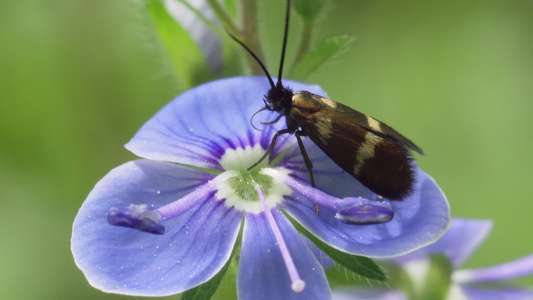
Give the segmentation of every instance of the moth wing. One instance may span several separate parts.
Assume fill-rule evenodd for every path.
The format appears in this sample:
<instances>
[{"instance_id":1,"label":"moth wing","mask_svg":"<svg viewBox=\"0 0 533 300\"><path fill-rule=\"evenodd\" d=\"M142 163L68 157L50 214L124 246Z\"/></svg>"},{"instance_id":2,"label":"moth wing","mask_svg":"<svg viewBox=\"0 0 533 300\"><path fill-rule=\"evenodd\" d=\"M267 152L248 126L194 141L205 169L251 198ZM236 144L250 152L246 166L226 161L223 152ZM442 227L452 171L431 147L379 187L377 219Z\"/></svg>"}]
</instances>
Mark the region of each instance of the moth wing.
<instances>
[{"instance_id":1,"label":"moth wing","mask_svg":"<svg viewBox=\"0 0 533 300\"><path fill-rule=\"evenodd\" d=\"M337 103L339 111L345 116L350 119L355 121L358 125L367 130L382 138L393 141L411 150L415 151L420 154L424 154L423 150L410 140L386 124L374 118L354 110L349 107L339 103Z\"/></svg>"},{"instance_id":2,"label":"moth wing","mask_svg":"<svg viewBox=\"0 0 533 300\"><path fill-rule=\"evenodd\" d=\"M361 125L360 119L350 118L343 110L331 109L322 109L306 117L301 127L305 134L327 155L344 170L372 191L377 194L392 200L400 200L404 198L411 192L414 180L414 174L411 155L404 144L383 134L377 134Z\"/></svg>"}]
</instances>

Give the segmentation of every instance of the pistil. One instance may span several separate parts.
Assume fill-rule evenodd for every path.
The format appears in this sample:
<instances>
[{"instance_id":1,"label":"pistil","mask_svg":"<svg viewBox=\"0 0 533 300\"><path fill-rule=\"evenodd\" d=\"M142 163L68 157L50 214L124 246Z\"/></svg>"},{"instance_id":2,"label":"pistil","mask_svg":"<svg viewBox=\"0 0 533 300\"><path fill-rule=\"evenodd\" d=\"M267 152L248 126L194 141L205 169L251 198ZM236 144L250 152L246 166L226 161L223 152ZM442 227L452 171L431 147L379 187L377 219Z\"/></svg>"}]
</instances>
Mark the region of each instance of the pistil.
<instances>
[{"instance_id":1,"label":"pistil","mask_svg":"<svg viewBox=\"0 0 533 300\"><path fill-rule=\"evenodd\" d=\"M271 210L259 185L257 184L255 188L263 206L264 210L266 216L271 229L274 235L281 252L284 261L288 272L292 282L291 286L292 290L296 292L300 292L304 290L305 286L305 281L302 280L297 270L291 255L281 233L280 229L275 221ZM271 208L274 209L278 208Z\"/></svg>"}]
</instances>

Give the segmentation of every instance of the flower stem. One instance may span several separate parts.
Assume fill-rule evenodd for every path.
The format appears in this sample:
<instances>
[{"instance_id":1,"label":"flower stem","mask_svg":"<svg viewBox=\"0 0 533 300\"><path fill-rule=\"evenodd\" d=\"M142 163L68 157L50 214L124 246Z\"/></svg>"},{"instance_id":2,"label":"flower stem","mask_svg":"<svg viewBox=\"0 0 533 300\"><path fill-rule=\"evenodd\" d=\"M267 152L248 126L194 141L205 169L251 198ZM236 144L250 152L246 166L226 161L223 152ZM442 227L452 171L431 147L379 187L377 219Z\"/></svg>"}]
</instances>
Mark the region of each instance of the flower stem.
<instances>
[{"instance_id":1,"label":"flower stem","mask_svg":"<svg viewBox=\"0 0 533 300\"><path fill-rule=\"evenodd\" d=\"M257 0L241 0L241 9L240 13L241 23L241 30L237 31L243 42L264 62L264 54L258 32L258 4ZM246 55L246 60L249 68L252 74L263 74L262 70L255 60L250 55Z\"/></svg>"},{"instance_id":2,"label":"flower stem","mask_svg":"<svg viewBox=\"0 0 533 300\"><path fill-rule=\"evenodd\" d=\"M234 33L238 32L236 25L233 22L231 18L224 8L220 6L220 5L217 0L207 0L207 1L213 10L215 14L219 20L223 25L226 28L231 32Z\"/></svg>"},{"instance_id":3,"label":"flower stem","mask_svg":"<svg viewBox=\"0 0 533 300\"><path fill-rule=\"evenodd\" d=\"M311 47L311 44L314 31L314 21L305 21L304 23L303 32L302 30L299 46L296 53L295 57L292 62L291 67L288 74L291 74L294 69L304 55L308 52Z\"/></svg>"}]
</instances>

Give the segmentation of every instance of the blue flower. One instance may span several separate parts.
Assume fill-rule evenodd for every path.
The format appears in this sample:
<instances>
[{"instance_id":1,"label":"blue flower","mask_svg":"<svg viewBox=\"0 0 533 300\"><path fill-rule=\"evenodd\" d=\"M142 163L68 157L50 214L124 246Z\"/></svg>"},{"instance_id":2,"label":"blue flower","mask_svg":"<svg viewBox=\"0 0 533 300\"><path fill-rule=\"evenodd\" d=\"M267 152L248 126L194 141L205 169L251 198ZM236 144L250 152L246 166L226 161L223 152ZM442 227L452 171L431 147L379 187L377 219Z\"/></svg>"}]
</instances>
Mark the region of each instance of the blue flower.
<instances>
[{"instance_id":1,"label":"blue flower","mask_svg":"<svg viewBox=\"0 0 533 300\"><path fill-rule=\"evenodd\" d=\"M407 253L431 243L443 235L449 224L449 206L440 189L430 177L417 167L414 193L403 201L381 200L339 168L312 143L306 140L306 149L313 162L317 189L310 187L308 174L293 136L281 136L270 158L251 170L246 170L259 159L268 147L275 131L284 128L281 121L260 131L253 128L249 119L262 105L263 93L270 87L264 77L237 77L208 83L188 91L172 101L147 122L125 147L143 159L129 162L114 169L98 182L82 206L73 224L72 250L76 263L93 286L104 291L129 295L160 296L181 293L209 281L228 263L242 228L242 242L239 259L237 285L239 299L326 299L330 297L330 290L322 267L303 236L293 226L284 214L289 215L319 239L330 246L348 253L371 257L387 257ZM292 88L325 95L321 87L286 81ZM269 112L263 116L270 121L276 116Z\"/></svg>"},{"instance_id":2,"label":"blue flower","mask_svg":"<svg viewBox=\"0 0 533 300\"><path fill-rule=\"evenodd\" d=\"M430 255L444 255L448 260L452 268L446 299L454 300L459 299L482 300L500 300L505 299L520 300L533 299L533 289L526 289L504 285L506 280L533 275L533 255L510 262L490 267L477 269L459 269L463 264L475 251L488 235L492 227L492 222L487 220L453 219L450 228L444 236L435 243L406 255L391 259L401 266L410 276L412 285L414 290L419 290L424 288L430 267ZM363 299L401 300L410 298L403 291L387 289L388 290L361 288L348 288L334 291L334 300L350 299L352 300ZM499 288L495 288L487 283L499 284Z\"/></svg>"}]
</instances>

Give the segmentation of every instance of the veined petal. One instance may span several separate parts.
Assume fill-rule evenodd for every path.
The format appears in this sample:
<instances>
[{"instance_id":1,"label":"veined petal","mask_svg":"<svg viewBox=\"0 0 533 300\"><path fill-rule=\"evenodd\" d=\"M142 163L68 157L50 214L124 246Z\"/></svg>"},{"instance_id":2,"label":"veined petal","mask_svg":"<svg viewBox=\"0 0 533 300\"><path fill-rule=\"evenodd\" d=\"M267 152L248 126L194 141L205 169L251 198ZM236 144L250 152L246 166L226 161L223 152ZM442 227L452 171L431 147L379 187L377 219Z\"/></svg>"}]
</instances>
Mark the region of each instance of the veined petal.
<instances>
[{"instance_id":1,"label":"veined petal","mask_svg":"<svg viewBox=\"0 0 533 300\"><path fill-rule=\"evenodd\" d=\"M221 166L218 161L227 149L243 148L260 143L264 149L268 148L275 131L287 127L282 119L276 124L265 126L265 131L260 131L253 128L250 123L250 119L255 112L264 106L262 99L269 88L267 79L263 76L237 77L210 82L189 90L172 101L162 109L143 126L125 147L139 156L155 160L168 161L221 170ZM283 82L296 90L301 89L323 95L324 91L318 85L307 85L287 80ZM295 142L295 138L291 135L284 135L279 138L273 155L277 155ZM259 122L263 120L273 120L278 114L270 112L264 112L256 116L258 126L262 126Z\"/></svg>"},{"instance_id":2,"label":"veined petal","mask_svg":"<svg viewBox=\"0 0 533 300\"><path fill-rule=\"evenodd\" d=\"M315 205L302 194L295 193L284 202L283 206L289 214L320 239L331 246L340 250L357 255L379 258L401 255L425 246L434 242L445 233L449 225L450 219L450 211L448 203L442 192L432 178L417 167L416 172L416 181L413 193L403 201L390 201L394 211L394 218L387 223L372 225L351 225L341 222L335 218L335 211L322 208L317 215ZM349 193L356 198L359 185L353 178L353 184L341 187L343 193Z\"/></svg>"},{"instance_id":3,"label":"veined petal","mask_svg":"<svg viewBox=\"0 0 533 300\"><path fill-rule=\"evenodd\" d=\"M443 254L449 259L454 269L462 265L477 249L484 241L490 232L493 224L491 220L458 219L454 218L451 223L450 229L446 232L444 236L435 243L401 257L394 258L394 260L401 263L431 254Z\"/></svg>"},{"instance_id":4,"label":"veined petal","mask_svg":"<svg viewBox=\"0 0 533 300\"><path fill-rule=\"evenodd\" d=\"M291 280L288 273L279 248L273 235L270 230L265 214L247 214L244 227L241 255L239 263L238 280L237 279L238 298L242 300L259 299L330 299L330 290L323 269L300 235L285 217L279 212L273 211L274 216L289 250L294 260L295 265L305 283L305 288L302 292L296 293L291 288Z\"/></svg>"},{"instance_id":5,"label":"veined petal","mask_svg":"<svg viewBox=\"0 0 533 300\"><path fill-rule=\"evenodd\" d=\"M107 218L108 210L112 207L133 204L145 204L152 205L156 208L177 200L190 193L214 176L205 173L169 163L145 160L139 160L119 166L106 175L95 187L82 206L74 222L71 246L76 263L93 286L104 291L129 295L160 296L179 293L207 281L219 271L230 257L240 226L242 214L224 206L223 202L213 199L213 193L181 216L162 222L167 229L164 235L156 235L128 228L113 226L108 223Z\"/></svg>"}]
</instances>

